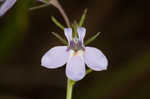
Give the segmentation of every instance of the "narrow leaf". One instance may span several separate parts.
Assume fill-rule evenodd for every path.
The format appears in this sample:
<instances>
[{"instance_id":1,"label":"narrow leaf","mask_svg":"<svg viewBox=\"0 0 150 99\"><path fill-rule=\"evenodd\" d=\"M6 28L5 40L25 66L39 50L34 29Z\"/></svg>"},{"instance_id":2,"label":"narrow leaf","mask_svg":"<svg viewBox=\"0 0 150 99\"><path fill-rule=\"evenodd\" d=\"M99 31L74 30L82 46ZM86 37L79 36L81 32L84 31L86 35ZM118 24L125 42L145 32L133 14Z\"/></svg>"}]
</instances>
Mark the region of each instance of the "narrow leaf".
<instances>
[{"instance_id":1,"label":"narrow leaf","mask_svg":"<svg viewBox=\"0 0 150 99\"><path fill-rule=\"evenodd\" d=\"M56 25L57 26L64 31L64 27L56 18L52 16L51 18L52 20Z\"/></svg>"},{"instance_id":2,"label":"narrow leaf","mask_svg":"<svg viewBox=\"0 0 150 99\"><path fill-rule=\"evenodd\" d=\"M58 33L52 32L52 34L64 44L67 45L67 41L61 37Z\"/></svg>"},{"instance_id":3,"label":"narrow leaf","mask_svg":"<svg viewBox=\"0 0 150 99\"><path fill-rule=\"evenodd\" d=\"M91 69L87 69L86 71L86 75L92 72L92 70Z\"/></svg>"},{"instance_id":4,"label":"narrow leaf","mask_svg":"<svg viewBox=\"0 0 150 99\"><path fill-rule=\"evenodd\" d=\"M78 37L77 29L78 25L77 21L74 21L72 25L74 32L73 33L73 37Z\"/></svg>"},{"instance_id":5,"label":"narrow leaf","mask_svg":"<svg viewBox=\"0 0 150 99\"><path fill-rule=\"evenodd\" d=\"M85 45L87 45L97 38L101 32L99 32L93 36L85 42Z\"/></svg>"},{"instance_id":6,"label":"narrow leaf","mask_svg":"<svg viewBox=\"0 0 150 99\"><path fill-rule=\"evenodd\" d=\"M46 7L50 5L50 3L45 3L47 4L44 4L30 8L29 9L30 11L35 10Z\"/></svg>"},{"instance_id":7,"label":"narrow leaf","mask_svg":"<svg viewBox=\"0 0 150 99\"><path fill-rule=\"evenodd\" d=\"M87 13L87 9L85 9L83 15L81 17L79 24L79 25L81 28L84 23L85 18Z\"/></svg>"}]
</instances>

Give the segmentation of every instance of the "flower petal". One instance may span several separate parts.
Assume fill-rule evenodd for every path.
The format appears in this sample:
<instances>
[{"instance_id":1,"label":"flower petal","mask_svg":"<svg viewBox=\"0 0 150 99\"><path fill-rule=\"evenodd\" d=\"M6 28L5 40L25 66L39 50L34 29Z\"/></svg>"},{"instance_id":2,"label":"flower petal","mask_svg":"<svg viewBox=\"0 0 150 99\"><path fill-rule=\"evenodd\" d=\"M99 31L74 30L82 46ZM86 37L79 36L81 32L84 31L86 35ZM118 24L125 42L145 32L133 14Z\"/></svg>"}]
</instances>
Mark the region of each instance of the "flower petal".
<instances>
[{"instance_id":1,"label":"flower petal","mask_svg":"<svg viewBox=\"0 0 150 99\"><path fill-rule=\"evenodd\" d=\"M84 61L82 56L72 56L68 62L66 68L66 73L67 77L75 81L81 80L85 75L85 66Z\"/></svg>"},{"instance_id":2,"label":"flower petal","mask_svg":"<svg viewBox=\"0 0 150 99\"><path fill-rule=\"evenodd\" d=\"M72 39L72 28L65 28L64 31L66 37L69 43Z\"/></svg>"},{"instance_id":3,"label":"flower petal","mask_svg":"<svg viewBox=\"0 0 150 99\"><path fill-rule=\"evenodd\" d=\"M67 50L67 46L59 46L55 47L51 49L43 56L41 61L41 65L47 68L53 68L51 69L56 68L63 66L67 61L69 57L69 53L65 50Z\"/></svg>"},{"instance_id":4,"label":"flower petal","mask_svg":"<svg viewBox=\"0 0 150 99\"><path fill-rule=\"evenodd\" d=\"M77 30L79 38L79 40L83 42L86 32L86 29L83 27L78 27Z\"/></svg>"},{"instance_id":5,"label":"flower petal","mask_svg":"<svg viewBox=\"0 0 150 99\"><path fill-rule=\"evenodd\" d=\"M106 57L99 49L92 47L86 47L85 50L84 56L84 60L88 67L96 71L106 70L107 68L108 62Z\"/></svg>"},{"instance_id":6,"label":"flower petal","mask_svg":"<svg viewBox=\"0 0 150 99\"><path fill-rule=\"evenodd\" d=\"M13 6L16 2L18 0L7 0L3 3L5 4L2 4L1 8L0 6L0 16L3 16L12 6L13 8Z\"/></svg>"}]
</instances>

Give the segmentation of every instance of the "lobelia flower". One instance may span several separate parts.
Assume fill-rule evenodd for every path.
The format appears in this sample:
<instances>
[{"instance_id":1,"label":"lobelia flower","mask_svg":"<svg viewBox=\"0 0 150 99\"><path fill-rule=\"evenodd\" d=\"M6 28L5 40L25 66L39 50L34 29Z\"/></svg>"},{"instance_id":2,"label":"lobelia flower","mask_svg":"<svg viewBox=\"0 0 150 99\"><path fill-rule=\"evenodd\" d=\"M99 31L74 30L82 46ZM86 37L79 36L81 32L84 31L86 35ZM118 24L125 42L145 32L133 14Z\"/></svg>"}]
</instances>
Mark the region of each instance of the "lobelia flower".
<instances>
[{"instance_id":1,"label":"lobelia flower","mask_svg":"<svg viewBox=\"0 0 150 99\"><path fill-rule=\"evenodd\" d=\"M95 71L99 71L106 70L107 68L108 62L106 57L99 49L92 47L85 47L83 41L86 33L86 29L82 27L77 27L78 37L72 37L72 29L70 28L65 28L64 31L66 37L68 41L68 46L58 46L54 47L47 52L46 53L42 58L41 61L41 65L47 68L51 69L55 69L61 67L65 64L66 64L66 73L67 77L71 79L72 80L76 81L80 80L84 77L86 73L86 69L85 64L91 69Z\"/></svg>"},{"instance_id":2,"label":"lobelia flower","mask_svg":"<svg viewBox=\"0 0 150 99\"><path fill-rule=\"evenodd\" d=\"M13 7L18 0L0 0L0 2L4 2L0 8L0 16L3 16L9 9ZM44 3L47 3L49 1L41 0L36 0Z\"/></svg>"}]
</instances>

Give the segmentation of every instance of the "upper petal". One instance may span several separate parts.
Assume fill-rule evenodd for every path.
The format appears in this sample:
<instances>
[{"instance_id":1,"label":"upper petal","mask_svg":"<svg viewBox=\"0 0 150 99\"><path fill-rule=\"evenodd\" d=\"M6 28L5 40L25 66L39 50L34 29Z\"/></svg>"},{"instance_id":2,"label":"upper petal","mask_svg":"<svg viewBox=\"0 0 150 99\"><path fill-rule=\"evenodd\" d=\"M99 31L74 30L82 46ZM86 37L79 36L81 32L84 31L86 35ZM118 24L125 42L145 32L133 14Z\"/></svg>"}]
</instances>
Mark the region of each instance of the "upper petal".
<instances>
[{"instance_id":1,"label":"upper petal","mask_svg":"<svg viewBox=\"0 0 150 99\"><path fill-rule=\"evenodd\" d=\"M69 43L72 39L72 28L65 28L64 31L66 37Z\"/></svg>"},{"instance_id":2,"label":"upper petal","mask_svg":"<svg viewBox=\"0 0 150 99\"><path fill-rule=\"evenodd\" d=\"M85 66L84 62L83 57L79 56L72 56L68 62L67 61L66 72L67 77L75 81L81 80L85 75Z\"/></svg>"},{"instance_id":3,"label":"upper petal","mask_svg":"<svg viewBox=\"0 0 150 99\"><path fill-rule=\"evenodd\" d=\"M78 27L77 30L79 38L79 40L81 40L83 42L86 32L86 29L83 27Z\"/></svg>"},{"instance_id":4,"label":"upper petal","mask_svg":"<svg viewBox=\"0 0 150 99\"><path fill-rule=\"evenodd\" d=\"M41 61L41 65L47 68L53 68L51 69L56 68L63 66L67 61L69 57L69 53L65 50L67 50L67 46L59 46L55 47L51 49L47 52L46 53L42 58Z\"/></svg>"},{"instance_id":5,"label":"upper petal","mask_svg":"<svg viewBox=\"0 0 150 99\"><path fill-rule=\"evenodd\" d=\"M85 49L84 60L88 67L96 71L106 70L107 68L108 62L106 57L99 49L92 47L86 47Z\"/></svg>"},{"instance_id":6,"label":"upper petal","mask_svg":"<svg viewBox=\"0 0 150 99\"><path fill-rule=\"evenodd\" d=\"M1 8L0 6L0 16L3 16L12 6L13 8L13 6L16 2L18 0L7 0L3 3L5 4L2 4Z\"/></svg>"}]
</instances>

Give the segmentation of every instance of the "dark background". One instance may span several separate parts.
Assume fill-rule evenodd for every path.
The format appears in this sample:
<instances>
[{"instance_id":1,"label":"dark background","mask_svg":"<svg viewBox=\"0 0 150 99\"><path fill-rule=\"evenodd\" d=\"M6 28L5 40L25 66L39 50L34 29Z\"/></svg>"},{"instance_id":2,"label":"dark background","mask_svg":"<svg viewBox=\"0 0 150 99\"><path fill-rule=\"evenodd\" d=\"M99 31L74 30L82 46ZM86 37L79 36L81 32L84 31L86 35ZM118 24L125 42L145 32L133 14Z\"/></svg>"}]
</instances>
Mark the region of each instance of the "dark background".
<instances>
[{"instance_id":1,"label":"dark background","mask_svg":"<svg viewBox=\"0 0 150 99\"><path fill-rule=\"evenodd\" d=\"M84 27L85 26L87 30L86 40L98 32L102 32L100 36L93 42L88 45L100 48L107 57L109 61L108 71L93 72L84 78L83 80L78 82L75 86L73 94L73 99L150 99L150 93L149 95L150 87L150 38L149 11L150 9L148 0L80 0L60 0L60 2L64 8L69 17L72 23L75 20L79 20L85 8L89 8ZM43 4L35 1L25 0L21 0L4 16L0 18L0 99L65 99L66 91L66 84L65 67L54 70L49 70L45 68L40 65L41 58L46 51L53 47L59 45L63 44L53 36L50 32L56 32L64 37L63 33L51 20L50 16L55 16L61 23L65 25L65 23L58 10L52 6L47 7L37 10L33 11L29 11L28 8L38 5Z\"/></svg>"}]
</instances>

